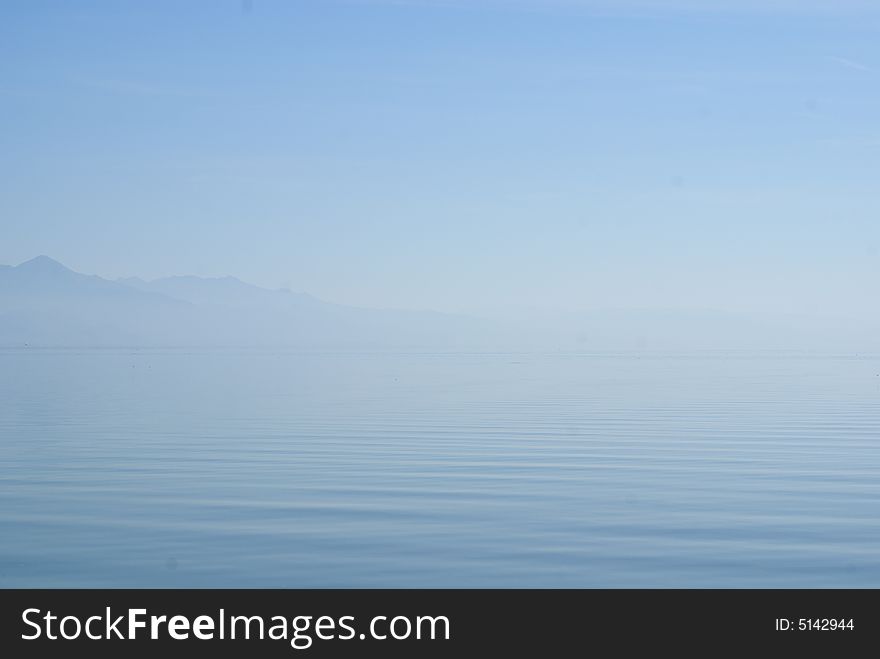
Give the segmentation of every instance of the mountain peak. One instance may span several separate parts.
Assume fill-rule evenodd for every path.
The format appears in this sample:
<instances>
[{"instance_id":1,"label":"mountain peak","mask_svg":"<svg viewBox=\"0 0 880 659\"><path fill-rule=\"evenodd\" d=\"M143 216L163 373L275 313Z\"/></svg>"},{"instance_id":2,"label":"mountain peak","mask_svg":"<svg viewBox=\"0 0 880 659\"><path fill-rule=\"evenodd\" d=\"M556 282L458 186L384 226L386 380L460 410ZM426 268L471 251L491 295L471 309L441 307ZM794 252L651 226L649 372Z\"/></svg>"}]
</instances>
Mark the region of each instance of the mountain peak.
<instances>
[{"instance_id":1,"label":"mountain peak","mask_svg":"<svg viewBox=\"0 0 880 659\"><path fill-rule=\"evenodd\" d=\"M26 270L44 272L69 272L69 269L57 261L45 255L41 255L20 264L16 267Z\"/></svg>"}]
</instances>

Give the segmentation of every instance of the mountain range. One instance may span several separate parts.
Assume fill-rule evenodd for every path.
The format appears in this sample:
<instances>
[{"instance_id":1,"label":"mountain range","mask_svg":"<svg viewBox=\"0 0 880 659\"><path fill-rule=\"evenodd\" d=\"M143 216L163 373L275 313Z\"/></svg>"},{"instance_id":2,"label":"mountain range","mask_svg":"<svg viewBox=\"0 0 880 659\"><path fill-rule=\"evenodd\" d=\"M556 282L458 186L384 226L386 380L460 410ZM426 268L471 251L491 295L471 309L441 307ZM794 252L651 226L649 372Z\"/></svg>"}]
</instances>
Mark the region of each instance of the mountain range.
<instances>
[{"instance_id":1,"label":"mountain range","mask_svg":"<svg viewBox=\"0 0 880 659\"><path fill-rule=\"evenodd\" d=\"M359 308L324 301L307 294L261 288L231 277L211 278L176 276L147 281L136 277L113 280L76 272L44 255L14 266L0 265L0 346L107 347L287 347L301 349L554 350L752 350L756 349L880 351L880 327L833 318L760 315L704 310L603 310L528 317L503 321L429 311Z\"/></svg>"},{"instance_id":2,"label":"mountain range","mask_svg":"<svg viewBox=\"0 0 880 659\"><path fill-rule=\"evenodd\" d=\"M135 277L113 280L81 274L44 255L15 266L0 266L0 345L61 346L284 346L310 348L403 348L456 347L465 336L469 342L481 336L488 338L489 324L479 319L427 311L365 309L326 302L306 294L260 288L231 277L215 278L179 276L147 281Z\"/></svg>"}]
</instances>

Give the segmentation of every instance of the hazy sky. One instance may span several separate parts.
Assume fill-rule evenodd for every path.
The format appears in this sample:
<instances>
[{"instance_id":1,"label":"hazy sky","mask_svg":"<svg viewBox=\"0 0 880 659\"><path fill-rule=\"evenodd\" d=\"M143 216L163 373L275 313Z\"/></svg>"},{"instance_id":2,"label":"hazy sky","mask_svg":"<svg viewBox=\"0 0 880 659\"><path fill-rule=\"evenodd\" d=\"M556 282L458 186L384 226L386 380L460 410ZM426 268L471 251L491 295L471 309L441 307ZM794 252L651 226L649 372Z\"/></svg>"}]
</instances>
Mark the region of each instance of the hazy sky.
<instances>
[{"instance_id":1,"label":"hazy sky","mask_svg":"<svg viewBox=\"0 0 880 659\"><path fill-rule=\"evenodd\" d=\"M534 0L264 1L41 2L5 1L0 17L0 262L13 264L44 252L81 271L109 276L233 275L264 286L286 286L338 302L473 312L509 308L686 307L877 314L880 266L880 12L859 1Z\"/></svg>"}]
</instances>

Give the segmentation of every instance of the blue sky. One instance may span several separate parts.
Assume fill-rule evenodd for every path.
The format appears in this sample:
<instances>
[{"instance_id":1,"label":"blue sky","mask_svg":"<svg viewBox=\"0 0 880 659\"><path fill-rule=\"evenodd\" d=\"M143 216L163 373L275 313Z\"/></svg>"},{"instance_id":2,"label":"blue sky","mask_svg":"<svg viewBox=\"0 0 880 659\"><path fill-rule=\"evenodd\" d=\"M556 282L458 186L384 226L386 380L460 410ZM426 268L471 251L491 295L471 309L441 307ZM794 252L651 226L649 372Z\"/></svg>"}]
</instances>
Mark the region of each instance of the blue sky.
<instances>
[{"instance_id":1,"label":"blue sky","mask_svg":"<svg viewBox=\"0 0 880 659\"><path fill-rule=\"evenodd\" d=\"M0 12L0 263L14 263L44 252L81 271L111 276L235 275L263 286L284 286L351 304L477 312L538 308L573 310L614 307L657 307L826 313L876 319L880 263L880 12L866 2L735 2L546 0L241 2L237 1L51 2L7 1Z\"/></svg>"}]
</instances>

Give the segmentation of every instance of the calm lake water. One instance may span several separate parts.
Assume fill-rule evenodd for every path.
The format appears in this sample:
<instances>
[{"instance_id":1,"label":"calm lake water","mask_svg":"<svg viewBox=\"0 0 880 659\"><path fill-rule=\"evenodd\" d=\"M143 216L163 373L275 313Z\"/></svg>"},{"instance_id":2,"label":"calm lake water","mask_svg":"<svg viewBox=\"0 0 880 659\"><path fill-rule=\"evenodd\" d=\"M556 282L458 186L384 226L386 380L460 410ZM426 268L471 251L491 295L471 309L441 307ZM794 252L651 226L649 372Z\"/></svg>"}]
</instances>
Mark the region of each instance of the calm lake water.
<instances>
[{"instance_id":1,"label":"calm lake water","mask_svg":"<svg viewBox=\"0 0 880 659\"><path fill-rule=\"evenodd\" d=\"M877 356L780 354L301 354L287 352L154 350L0 350L0 586L5 587L238 587L484 587L880 587L880 360Z\"/></svg>"}]
</instances>

